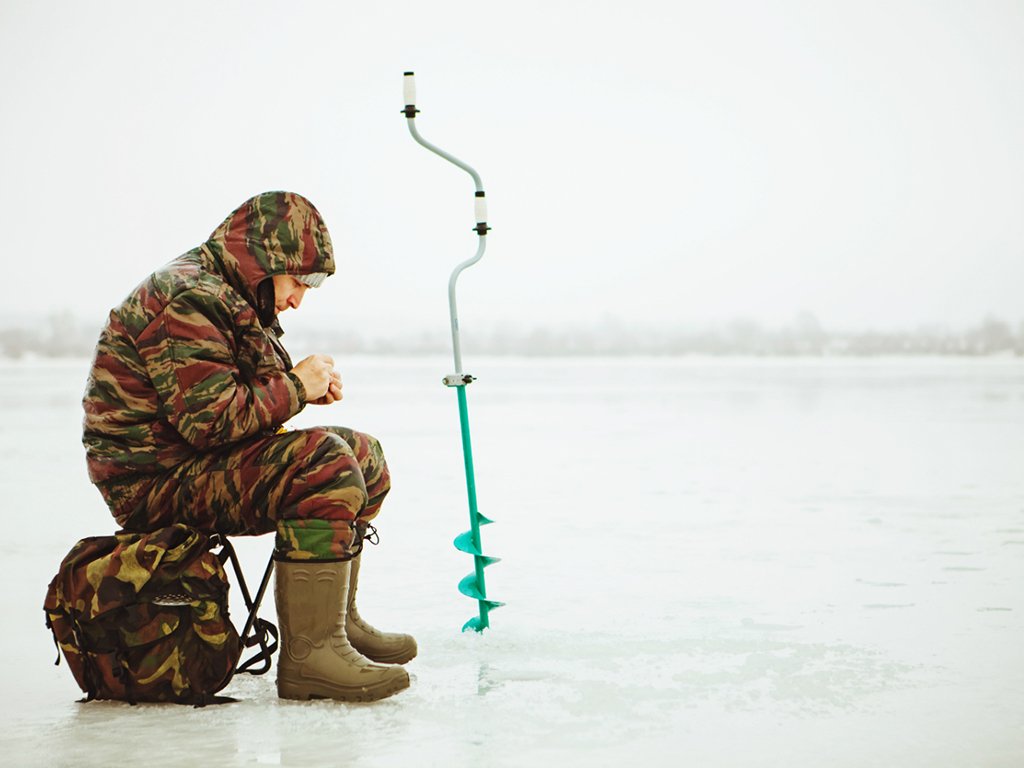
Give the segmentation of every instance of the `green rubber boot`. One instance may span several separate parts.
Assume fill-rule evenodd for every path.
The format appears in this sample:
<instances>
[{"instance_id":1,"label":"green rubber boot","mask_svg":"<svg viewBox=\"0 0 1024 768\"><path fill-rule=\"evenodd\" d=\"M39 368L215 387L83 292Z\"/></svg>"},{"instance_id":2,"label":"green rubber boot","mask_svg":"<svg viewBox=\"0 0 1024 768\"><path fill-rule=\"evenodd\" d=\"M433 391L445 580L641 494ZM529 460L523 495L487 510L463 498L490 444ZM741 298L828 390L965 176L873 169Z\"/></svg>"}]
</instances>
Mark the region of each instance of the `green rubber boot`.
<instances>
[{"instance_id":1,"label":"green rubber boot","mask_svg":"<svg viewBox=\"0 0 1024 768\"><path fill-rule=\"evenodd\" d=\"M374 661L386 664L405 664L417 655L417 645L414 638L407 634L381 632L361 618L356 607L356 597L361 554L351 560L350 588L348 598L346 631L352 646L361 654Z\"/></svg>"},{"instance_id":2,"label":"green rubber boot","mask_svg":"<svg viewBox=\"0 0 1024 768\"><path fill-rule=\"evenodd\" d=\"M349 603L349 583L352 566L351 561L305 563L298 561L276 561L275 593L281 640L277 677L278 696L285 699L325 698L346 701L376 701L409 687L409 674L400 666L375 664L360 654L352 645L346 635L346 610Z\"/></svg>"}]
</instances>

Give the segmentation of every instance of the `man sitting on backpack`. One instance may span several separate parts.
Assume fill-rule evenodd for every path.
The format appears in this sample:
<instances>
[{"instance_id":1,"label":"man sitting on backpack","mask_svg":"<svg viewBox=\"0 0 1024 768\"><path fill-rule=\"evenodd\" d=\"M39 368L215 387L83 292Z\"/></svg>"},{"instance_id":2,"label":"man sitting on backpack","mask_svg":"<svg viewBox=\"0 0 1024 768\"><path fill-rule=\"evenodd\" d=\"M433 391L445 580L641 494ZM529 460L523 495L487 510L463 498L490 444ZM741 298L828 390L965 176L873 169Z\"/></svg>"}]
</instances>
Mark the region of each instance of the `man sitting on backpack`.
<instances>
[{"instance_id":1,"label":"man sitting on backpack","mask_svg":"<svg viewBox=\"0 0 1024 768\"><path fill-rule=\"evenodd\" d=\"M119 524L127 531L150 531L176 522L231 535L254 535L275 531L276 597L282 640L277 682L279 697L294 699L378 700L409 686L409 676L400 665L416 656L416 643L410 635L380 632L360 619L354 604L363 537L389 489L389 473L377 439L340 426L284 431L280 426L309 404L330 404L342 398L342 382L329 355L311 355L294 366L279 339L278 312L299 307L307 288L319 286L335 269L330 237L321 216L307 199L288 192L267 192L242 203L203 243L149 276L111 314L99 340L84 400L84 435L89 473Z\"/></svg>"}]
</instances>

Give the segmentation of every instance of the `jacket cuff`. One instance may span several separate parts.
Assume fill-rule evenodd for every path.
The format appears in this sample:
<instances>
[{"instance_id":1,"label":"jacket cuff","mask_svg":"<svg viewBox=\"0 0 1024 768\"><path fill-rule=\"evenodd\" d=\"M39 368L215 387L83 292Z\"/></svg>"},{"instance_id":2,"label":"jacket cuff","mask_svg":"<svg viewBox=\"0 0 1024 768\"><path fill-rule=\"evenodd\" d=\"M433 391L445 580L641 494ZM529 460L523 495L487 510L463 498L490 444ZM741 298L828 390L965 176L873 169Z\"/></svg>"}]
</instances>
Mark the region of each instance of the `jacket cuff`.
<instances>
[{"instance_id":1,"label":"jacket cuff","mask_svg":"<svg viewBox=\"0 0 1024 768\"><path fill-rule=\"evenodd\" d=\"M298 403L298 408L301 410L308 402L305 388L298 376L291 371L287 371L286 374L287 379L291 381L296 393L296 399Z\"/></svg>"}]
</instances>

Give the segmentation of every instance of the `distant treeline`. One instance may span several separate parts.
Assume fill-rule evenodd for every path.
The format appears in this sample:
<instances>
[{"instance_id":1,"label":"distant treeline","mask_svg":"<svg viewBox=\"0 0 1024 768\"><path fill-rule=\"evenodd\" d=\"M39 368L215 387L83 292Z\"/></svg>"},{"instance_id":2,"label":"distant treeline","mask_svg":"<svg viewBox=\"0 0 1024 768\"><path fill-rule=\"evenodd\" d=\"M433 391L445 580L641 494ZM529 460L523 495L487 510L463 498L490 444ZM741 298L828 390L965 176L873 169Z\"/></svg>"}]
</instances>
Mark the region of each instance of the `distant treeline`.
<instances>
[{"instance_id":1,"label":"distant treeline","mask_svg":"<svg viewBox=\"0 0 1024 768\"><path fill-rule=\"evenodd\" d=\"M749 321L737 321L717 327L698 329L675 327L638 327L607 319L592 327L511 328L502 326L489 331L463 332L463 348L479 354L529 356L710 355L717 356L837 356L932 355L963 356L1011 355L1024 356L1024 320L1015 327L993 316L963 330L932 326L909 330L826 331L812 314L803 313L788 327L770 329ZM0 328L0 356L17 359L27 355L43 357L78 357L92 355L99 328L82 323L69 313L57 313L36 322L9 322ZM447 353L450 349L450 337L444 332L383 336L360 335L359 330L341 332L297 326L284 339L291 350L317 350L349 354L414 355Z\"/></svg>"}]
</instances>

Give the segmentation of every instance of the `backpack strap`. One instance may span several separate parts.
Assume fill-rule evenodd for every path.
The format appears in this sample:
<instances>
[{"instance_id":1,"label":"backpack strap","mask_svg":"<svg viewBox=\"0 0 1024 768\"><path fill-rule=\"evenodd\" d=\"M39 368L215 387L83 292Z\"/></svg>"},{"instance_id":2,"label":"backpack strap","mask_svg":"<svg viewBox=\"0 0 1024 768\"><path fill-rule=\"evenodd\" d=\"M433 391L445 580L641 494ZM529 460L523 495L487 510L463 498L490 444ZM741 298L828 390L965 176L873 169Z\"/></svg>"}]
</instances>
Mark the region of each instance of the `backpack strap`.
<instances>
[{"instance_id":1,"label":"backpack strap","mask_svg":"<svg viewBox=\"0 0 1024 768\"><path fill-rule=\"evenodd\" d=\"M57 638L52 622L48 612L45 612L45 622L46 628L50 630L53 641L57 652L54 664L56 666L60 666L61 652L60 645Z\"/></svg>"}]
</instances>

